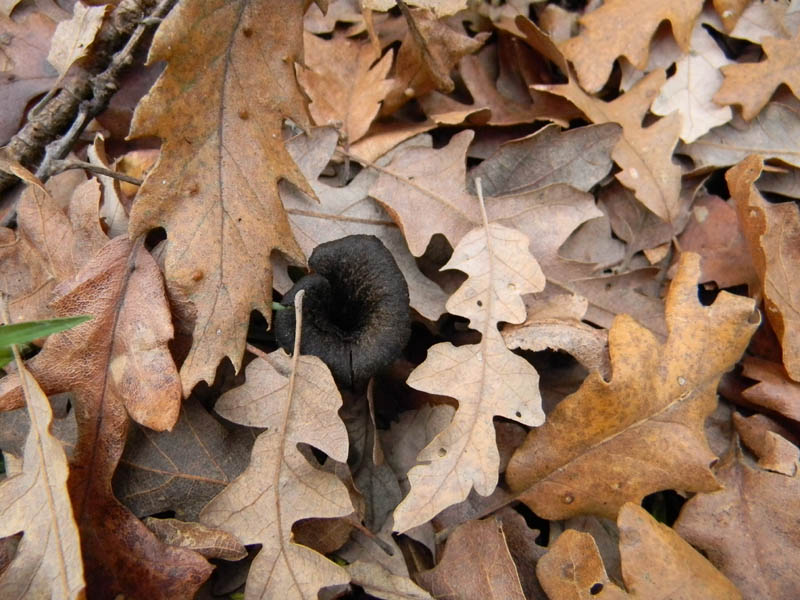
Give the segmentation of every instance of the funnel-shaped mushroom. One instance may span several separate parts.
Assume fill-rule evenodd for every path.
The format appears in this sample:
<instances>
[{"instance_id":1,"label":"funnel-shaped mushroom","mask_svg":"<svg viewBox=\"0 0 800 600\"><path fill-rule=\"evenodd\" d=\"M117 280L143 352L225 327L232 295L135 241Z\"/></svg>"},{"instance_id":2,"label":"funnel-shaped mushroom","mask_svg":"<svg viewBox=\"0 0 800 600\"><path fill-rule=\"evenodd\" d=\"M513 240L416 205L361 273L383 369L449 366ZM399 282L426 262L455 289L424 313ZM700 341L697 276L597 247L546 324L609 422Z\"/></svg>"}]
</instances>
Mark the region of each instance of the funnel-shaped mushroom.
<instances>
[{"instance_id":1,"label":"funnel-shaped mushroom","mask_svg":"<svg viewBox=\"0 0 800 600\"><path fill-rule=\"evenodd\" d=\"M299 280L284 297L282 303L290 307L297 292L302 289L306 290L303 302L303 327L300 352L317 356L326 362L339 386L353 387L367 380L380 369L395 360L407 343L410 333L409 298L407 284L392 255L377 237L368 235L352 235L317 246L308 260L312 273ZM295 311L285 310L274 313L274 329L277 340L288 353L293 349L295 329Z\"/></svg>"}]
</instances>

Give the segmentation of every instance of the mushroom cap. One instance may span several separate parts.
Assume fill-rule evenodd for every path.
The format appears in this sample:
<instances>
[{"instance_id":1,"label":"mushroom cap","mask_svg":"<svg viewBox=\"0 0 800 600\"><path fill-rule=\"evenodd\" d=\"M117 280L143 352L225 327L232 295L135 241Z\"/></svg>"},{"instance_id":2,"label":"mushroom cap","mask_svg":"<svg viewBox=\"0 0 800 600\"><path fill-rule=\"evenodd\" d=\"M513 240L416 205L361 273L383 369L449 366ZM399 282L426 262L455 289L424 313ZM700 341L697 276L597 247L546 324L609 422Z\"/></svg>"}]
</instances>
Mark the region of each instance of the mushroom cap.
<instances>
[{"instance_id":1,"label":"mushroom cap","mask_svg":"<svg viewBox=\"0 0 800 600\"><path fill-rule=\"evenodd\" d=\"M318 356L327 364L338 384L343 387L353 387L364 382L398 357L407 343L410 335L409 297L407 284L391 253L377 237L369 235L352 235L317 246L309 259L309 265L313 272L299 280L284 296L282 304L292 306L298 290L306 290L303 302L303 326L300 353ZM274 329L277 340L287 352L292 352L295 335L295 311L286 310L274 313Z\"/></svg>"}]
</instances>

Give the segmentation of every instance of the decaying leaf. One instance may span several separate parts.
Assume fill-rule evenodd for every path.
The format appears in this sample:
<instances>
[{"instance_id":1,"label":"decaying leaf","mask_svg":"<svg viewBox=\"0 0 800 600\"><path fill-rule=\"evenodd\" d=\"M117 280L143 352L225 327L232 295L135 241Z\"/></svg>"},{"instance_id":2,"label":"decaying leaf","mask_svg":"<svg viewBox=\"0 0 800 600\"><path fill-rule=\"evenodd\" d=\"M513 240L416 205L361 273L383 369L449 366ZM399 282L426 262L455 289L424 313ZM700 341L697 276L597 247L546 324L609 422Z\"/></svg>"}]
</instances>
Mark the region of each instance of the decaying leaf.
<instances>
[{"instance_id":1,"label":"decaying leaf","mask_svg":"<svg viewBox=\"0 0 800 600\"><path fill-rule=\"evenodd\" d=\"M728 172L726 177L732 196L735 200L740 224L747 240L756 270L763 286L766 315L780 340L783 353L783 362L789 376L796 381L800 381L800 303L797 299L800 292L800 280L796 277L800 269L800 209L793 203L769 204L754 185L763 168L763 160L758 156L750 156Z\"/></svg>"},{"instance_id":2,"label":"decaying leaf","mask_svg":"<svg viewBox=\"0 0 800 600\"><path fill-rule=\"evenodd\" d=\"M702 598L710 600L737 600L743 598L735 586L701 555L671 529L659 523L640 507L632 503L626 503L621 509L617 521L620 531L620 549L624 582L628 593L610 581L603 566L598 550L590 534L569 530L562 534L548 552L537 564L537 575L549 597L567 600L588 600L597 596L614 600L629 598L645 600L657 598Z\"/></svg>"},{"instance_id":3,"label":"decaying leaf","mask_svg":"<svg viewBox=\"0 0 800 600\"><path fill-rule=\"evenodd\" d=\"M353 582L362 587L366 593L385 600L433 600L432 596L413 582L410 578L394 574L380 564L371 562L358 561L346 567L351 577Z\"/></svg>"},{"instance_id":4,"label":"decaying leaf","mask_svg":"<svg viewBox=\"0 0 800 600\"><path fill-rule=\"evenodd\" d=\"M485 220L484 227L469 232L456 247L450 260L443 268L462 270L469 277L447 302L448 312L469 318L471 327L481 333L481 343L456 347L447 341L430 347L426 360L413 371L407 382L411 387L430 393L453 397L460 403L451 423L420 452L418 460L422 463L409 471L410 492L394 512L395 526L401 532L426 522L448 506L464 500L472 488L484 496L491 494L497 483L499 460L492 418L497 415L531 425L540 425L544 419L538 387L538 373L528 362L508 350L497 327L500 321L519 323L525 319L525 309L521 294L542 291L545 281L537 262L528 252L528 239L518 231Z\"/></svg>"},{"instance_id":5,"label":"decaying leaf","mask_svg":"<svg viewBox=\"0 0 800 600\"><path fill-rule=\"evenodd\" d=\"M650 41L662 21L669 20L675 38L681 48L687 51L690 45L690 38L695 20L702 11L703 0L610 0L580 19L584 29L580 34L564 43L562 47L565 57L574 64L582 87L590 92L598 92L609 78L614 61L622 55L640 70L646 70Z\"/></svg>"},{"instance_id":6,"label":"decaying leaf","mask_svg":"<svg viewBox=\"0 0 800 600\"><path fill-rule=\"evenodd\" d=\"M194 550L206 558L217 558L232 561L238 561L247 556L247 552L243 545L232 535L223 531L209 528L199 523L182 521L172 518L164 519L160 518L148 517L144 520L145 525L163 542L170 545Z\"/></svg>"},{"instance_id":7,"label":"decaying leaf","mask_svg":"<svg viewBox=\"0 0 800 600\"><path fill-rule=\"evenodd\" d=\"M277 249L301 265L305 258L294 240L278 194L278 179L285 178L313 198L313 193L283 145L281 127L284 116L305 127L308 123L303 98L295 78L294 63L302 51L302 3L273 0L190 0L179 4L158 28L148 61L167 61L168 66L152 90L137 107L132 127L132 136L154 135L163 139L161 156L140 190L131 215L131 238L135 238L158 226L167 229L165 272L168 287L178 288L198 310L191 349L180 370L184 396L201 380L212 382L219 361L227 356L237 368L241 363L250 312L256 310L269 317L272 276L270 254Z\"/></svg>"},{"instance_id":8,"label":"decaying leaf","mask_svg":"<svg viewBox=\"0 0 800 600\"><path fill-rule=\"evenodd\" d=\"M419 582L437 598L484 598L488 600L524 600L524 596L517 569L511 557L504 535L501 523L493 518L480 521L470 521L456 528L449 536L442 558L434 569L418 574Z\"/></svg>"},{"instance_id":9,"label":"decaying leaf","mask_svg":"<svg viewBox=\"0 0 800 600\"><path fill-rule=\"evenodd\" d=\"M533 430L512 458L506 473L506 479L522 501L543 518L556 519L587 513L614 518L625 501L640 502L645 495L663 489L710 491L719 487L708 466L714 459L703 434L703 422L716 406L716 389L720 376L739 359L757 325L751 321L755 302L722 292L712 306L702 307L697 297L696 285L699 274L699 256L685 252L665 302L669 334L664 344L626 315L617 317L609 332L612 375L610 383L591 373L578 391L558 403L543 426Z\"/></svg>"},{"instance_id":10,"label":"decaying leaf","mask_svg":"<svg viewBox=\"0 0 800 600\"><path fill-rule=\"evenodd\" d=\"M408 5L431 9L439 16L446 16L454 14L466 7L466 0L407 0ZM363 0L363 6L371 10L386 11L397 5L396 0Z\"/></svg>"},{"instance_id":11,"label":"decaying leaf","mask_svg":"<svg viewBox=\"0 0 800 600\"><path fill-rule=\"evenodd\" d=\"M108 598L120 593L162 598L192 594L209 575L212 567L198 554L164 545L112 494L111 481L124 447L129 416L155 430L173 427L180 407L180 381L167 345L173 331L160 271L144 247L120 237L109 242L75 277L56 288L52 305L57 316L92 315L93 319L71 330L48 337L42 351L27 363L47 394L72 391L79 436L70 463L69 491L80 532L88 593ZM21 392L17 377L9 375L0 382L0 404L13 406L19 403Z\"/></svg>"},{"instance_id":12,"label":"decaying leaf","mask_svg":"<svg viewBox=\"0 0 800 600\"><path fill-rule=\"evenodd\" d=\"M322 555L292 541L292 525L298 520L311 517L332 518L351 514L353 509L346 487L336 476L313 466L298 448L299 443L312 445L339 462L346 462L348 450L347 431L337 414L341 399L329 370L317 357L296 355L292 360L281 349L265 358L257 358L246 367L246 384L227 392L218 401L215 408L225 418L242 424L267 428L256 440L248 469L205 507L200 522L233 533L244 544L263 544L252 564L245 591L247 598L315 599L321 587L346 583L350 579L345 571Z\"/></svg>"},{"instance_id":13,"label":"decaying leaf","mask_svg":"<svg viewBox=\"0 0 800 600\"><path fill-rule=\"evenodd\" d=\"M31 424L25 444L21 473L6 478L0 485L0 538L20 533L24 534L11 564L0 573L0 596L9 599L41 598L66 599L82 598L85 584L79 534L74 517L67 486L68 469L66 457L60 443L50 432L53 415L47 397L24 365L20 365L19 370Z\"/></svg>"},{"instance_id":14,"label":"decaying leaf","mask_svg":"<svg viewBox=\"0 0 800 600\"><path fill-rule=\"evenodd\" d=\"M770 412L774 411L800 423L800 384L791 380L782 365L753 357L746 357L743 362L743 375L758 382L742 392L744 398L756 405Z\"/></svg>"},{"instance_id":15,"label":"decaying leaf","mask_svg":"<svg viewBox=\"0 0 800 600\"><path fill-rule=\"evenodd\" d=\"M800 530L797 526L797 516L800 509L800 480L797 475L791 477L755 468L742 456L741 448L736 445L716 468L716 475L724 487L716 492L698 494L687 502L675 524L676 531L687 541L704 552L712 563L733 582L746 598L792 598L800 592Z\"/></svg>"},{"instance_id":16,"label":"decaying leaf","mask_svg":"<svg viewBox=\"0 0 800 600\"><path fill-rule=\"evenodd\" d=\"M108 6L85 6L82 2L78 2L74 5L72 18L59 23L53 35L47 60L58 72L63 77L72 65L72 64L85 57L101 26Z\"/></svg>"},{"instance_id":17,"label":"decaying leaf","mask_svg":"<svg viewBox=\"0 0 800 600\"><path fill-rule=\"evenodd\" d=\"M800 456L800 449L786 437L794 437L792 434L764 415L756 414L746 418L734 411L733 416L733 423L742 443L750 449L758 458L758 467L791 477L795 476Z\"/></svg>"}]
</instances>

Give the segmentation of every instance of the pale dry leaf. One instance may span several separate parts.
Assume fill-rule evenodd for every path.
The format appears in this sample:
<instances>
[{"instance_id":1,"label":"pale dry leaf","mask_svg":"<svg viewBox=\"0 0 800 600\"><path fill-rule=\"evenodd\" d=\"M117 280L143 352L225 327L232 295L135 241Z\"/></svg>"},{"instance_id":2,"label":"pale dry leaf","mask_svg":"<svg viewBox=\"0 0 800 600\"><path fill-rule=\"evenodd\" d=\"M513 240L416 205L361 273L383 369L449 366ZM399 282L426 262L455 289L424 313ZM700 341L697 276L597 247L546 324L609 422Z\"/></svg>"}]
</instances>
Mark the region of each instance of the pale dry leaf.
<instances>
[{"instance_id":1,"label":"pale dry leaf","mask_svg":"<svg viewBox=\"0 0 800 600\"><path fill-rule=\"evenodd\" d=\"M622 137L612 151L612 158L623 170L615 176L624 185L633 190L638 200L665 222L674 223L681 215L680 196L681 168L672 161L672 153L678 141L681 119L678 114L671 114L646 127L642 127L642 121L655 96L666 80L664 70L650 72L629 91L609 103L588 95L578 85L572 76L567 84L555 85L535 85L537 89L567 98L595 124L617 122L623 127Z\"/></svg>"},{"instance_id":2,"label":"pale dry leaf","mask_svg":"<svg viewBox=\"0 0 800 600\"><path fill-rule=\"evenodd\" d=\"M53 35L47 60L59 73L62 78L73 64L88 55L91 46L104 20L108 5L96 6L87 6L80 2L75 2L73 9L73 14L71 19L59 22Z\"/></svg>"},{"instance_id":3,"label":"pale dry leaf","mask_svg":"<svg viewBox=\"0 0 800 600\"><path fill-rule=\"evenodd\" d=\"M422 8L426 8L434 12L438 18L452 15L466 8L467 4L467 0L406 0L408 5ZM387 11L396 6L396 0L362 0L362 7L366 9L381 11Z\"/></svg>"},{"instance_id":4,"label":"pale dry leaf","mask_svg":"<svg viewBox=\"0 0 800 600\"><path fill-rule=\"evenodd\" d=\"M453 397L460 403L451 423L420 452L418 459L422 464L412 468L408 475L412 490L394 512L395 525L401 532L426 522L446 507L464 500L473 487L481 495L489 495L496 486L499 463L493 421L495 415L532 425L540 425L544 420L538 388L538 373L527 361L508 350L497 328L499 321L518 323L525 319L526 313L521 295L541 291L546 282L535 258L528 251L528 239L518 231L493 223L485 223L484 227L475 229L466 235L456 247L450 260L442 269L459 269L469 276L447 302L448 312L469 318L471 327L481 333L481 343L456 347L448 342L432 345L425 361L412 372L407 381L409 386L430 393Z\"/></svg>"},{"instance_id":5,"label":"pale dry leaf","mask_svg":"<svg viewBox=\"0 0 800 600\"><path fill-rule=\"evenodd\" d=\"M746 598L794 598L800 590L800 530L796 526L800 505L800 479L766 471L748 465L737 443L719 465L715 473L724 487L717 492L697 494L685 504L674 527L681 537L706 554L711 562L734 583Z\"/></svg>"},{"instance_id":6,"label":"pale dry leaf","mask_svg":"<svg viewBox=\"0 0 800 600\"><path fill-rule=\"evenodd\" d=\"M304 30L315 34L322 34L331 33L339 22L350 23L362 23L363 19L361 10L359 0L332 0L328 5L327 11L324 14L318 5L314 3L309 7L304 17Z\"/></svg>"},{"instance_id":7,"label":"pale dry leaf","mask_svg":"<svg viewBox=\"0 0 800 600\"><path fill-rule=\"evenodd\" d=\"M247 550L234 536L224 531L210 528L195 522L187 522L172 518L162 518L148 517L144 519L144 524L163 542L170 545L194 550L206 558L217 558L230 561L236 561L241 560L247 556Z\"/></svg>"},{"instance_id":8,"label":"pale dry leaf","mask_svg":"<svg viewBox=\"0 0 800 600\"><path fill-rule=\"evenodd\" d=\"M456 528L449 536L441 559L434 569L417 574L417 580L437 598L479 598L487 600L525 600L518 573L507 546L501 523L493 517L480 521L470 521Z\"/></svg>"},{"instance_id":9,"label":"pale dry leaf","mask_svg":"<svg viewBox=\"0 0 800 600\"><path fill-rule=\"evenodd\" d=\"M647 600L659 598L701 598L711 600L740 600L742 596L733 584L700 554L670 528L658 522L643 509L631 502L622 507L617 521L620 532L620 550L622 561L622 572L627 593L609 580L596 545L590 534L570 530L561 535L548 553L537 563L537 576L550 597L568 600L589 600L597 596L616 600L628 598Z\"/></svg>"},{"instance_id":10,"label":"pale dry leaf","mask_svg":"<svg viewBox=\"0 0 800 600\"><path fill-rule=\"evenodd\" d=\"M180 370L184 396L201 380L212 382L220 361L227 356L237 369L241 363L250 313L255 309L269 318L272 277L270 254L277 249L299 265L306 260L293 237L278 194L278 179L285 179L313 197L312 192L284 146L281 127L286 116L305 128L308 124L303 97L295 78L294 63L302 54L302 3L273 0L190 0L180 3L159 26L150 49L149 62L166 61L168 65L153 88L137 106L132 125L132 136L154 135L163 140L160 158L140 189L131 214L131 238L136 238L159 226L168 231L164 269L168 287L178 289L198 311L191 349Z\"/></svg>"},{"instance_id":11,"label":"pale dry leaf","mask_svg":"<svg viewBox=\"0 0 800 600\"><path fill-rule=\"evenodd\" d=\"M74 518L67 486L68 468L66 457L60 443L50 432L53 415L47 397L24 365L18 365L31 424L25 444L21 473L6 478L0 486L0 538L22 531L23 536L12 562L0 575L0 596L7 599L50 598L61 600L83 598L85 584L78 528Z\"/></svg>"},{"instance_id":12,"label":"pale dry leaf","mask_svg":"<svg viewBox=\"0 0 800 600\"><path fill-rule=\"evenodd\" d=\"M103 193L99 216L105 222L108 237L113 238L126 233L129 225L128 214L120 198L119 181L108 175L98 174L97 178L101 184ZM105 151L105 139L102 134L98 133L90 146L87 147L87 158L91 164L114 171Z\"/></svg>"},{"instance_id":13,"label":"pale dry leaf","mask_svg":"<svg viewBox=\"0 0 800 600\"><path fill-rule=\"evenodd\" d=\"M727 172L726 179L737 209L740 226L748 243L755 267L763 287L766 315L781 344L784 367L793 380L800 381L800 284L797 277L800 267L800 209L792 202L776 204L768 203L754 185L763 168L763 158L754 155L749 157Z\"/></svg>"},{"instance_id":14,"label":"pale dry leaf","mask_svg":"<svg viewBox=\"0 0 800 600\"><path fill-rule=\"evenodd\" d=\"M348 452L347 432L337 413L342 401L329 370L321 360L313 356L295 356L293 360L280 350L264 358L257 358L246 367L246 384L221 395L214 409L229 420L266 429L256 440L249 465L245 472L207 505L201 514L201 523L230 532L246 545L258 543L263 545L251 566L244 598L316 599L320 587L347 583L349 579L346 571L317 552L293 542L292 525L298 520L308 518L334 518L348 515L354 510L345 485L334 475L313 466L299 449L297 444L308 444L324 452L333 459L342 462L346 461Z\"/></svg>"},{"instance_id":15,"label":"pale dry leaf","mask_svg":"<svg viewBox=\"0 0 800 600\"><path fill-rule=\"evenodd\" d=\"M719 68L731 64L701 21L692 30L690 52L676 62L676 71L662 87L659 94L653 102L651 111L655 114L664 116L676 110L682 116L681 139L687 143L692 142L713 128L728 122L732 117L732 112L729 106L721 106L712 99L724 80Z\"/></svg>"},{"instance_id":16,"label":"pale dry leaf","mask_svg":"<svg viewBox=\"0 0 800 600\"><path fill-rule=\"evenodd\" d=\"M378 563L366 562L360 560L346 566L347 570L351 577L352 582L362 587L366 593L384 600L433 600L432 596L406 576L396 575Z\"/></svg>"},{"instance_id":17,"label":"pale dry leaf","mask_svg":"<svg viewBox=\"0 0 800 600\"><path fill-rule=\"evenodd\" d=\"M647 66L650 41L662 21L666 20L670 22L673 34L680 47L685 51L689 48L692 28L703 7L703 0L609 0L600 7L580 18L580 22L584 27L580 34L561 45L565 57L573 63L582 87L590 92L598 92L609 78L614 61L619 57L624 56L641 71ZM631 24L632 14L634 10L636 25Z\"/></svg>"},{"instance_id":18,"label":"pale dry leaf","mask_svg":"<svg viewBox=\"0 0 800 600\"><path fill-rule=\"evenodd\" d=\"M800 28L800 14L788 12L789 7L784 0L762 0L758 2L749 2L737 21L735 26L729 33L730 37L745 39L760 45L766 37L773 37L787 39L793 38Z\"/></svg>"},{"instance_id":19,"label":"pale dry leaf","mask_svg":"<svg viewBox=\"0 0 800 600\"><path fill-rule=\"evenodd\" d=\"M695 170L707 171L716 168L729 166L741 161L751 154L760 154L766 159L777 159L796 167L800 167L800 113L789 105L772 102L751 121L747 123L736 117L730 123L716 128L690 144L680 146L676 152L690 156L694 163Z\"/></svg>"},{"instance_id":20,"label":"pale dry leaf","mask_svg":"<svg viewBox=\"0 0 800 600\"><path fill-rule=\"evenodd\" d=\"M312 118L317 125L333 125L338 128L343 139L351 144L364 136L378 113L382 101L393 85L387 75L392 64L393 50L388 50L382 58L369 40L351 40L340 34L327 41L309 33L304 33L305 67L297 66L298 79L311 101L309 108Z\"/></svg>"},{"instance_id":21,"label":"pale dry leaf","mask_svg":"<svg viewBox=\"0 0 800 600\"><path fill-rule=\"evenodd\" d=\"M742 392L743 397L750 402L769 411L773 411L800 423L800 384L791 380L781 364L747 356L743 361L743 375L758 382Z\"/></svg>"},{"instance_id":22,"label":"pale dry leaf","mask_svg":"<svg viewBox=\"0 0 800 600\"><path fill-rule=\"evenodd\" d=\"M760 468L793 477L797 471L798 459L800 459L800 448L781 434L791 435L782 430L776 423L764 415L756 414L746 418L737 412L733 412L733 419L734 426L742 441L759 459L757 464Z\"/></svg>"},{"instance_id":23,"label":"pale dry leaf","mask_svg":"<svg viewBox=\"0 0 800 600\"><path fill-rule=\"evenodd\" d=\"M753 322L754 301L722 292L711 306L700 305L696 288L699 271L699 256L685 252L665 302L669 335L663 344L628 316L617 316L609 332L612 377L608 383L595 373L590 374L578 391L559 402L542 427L532 430L509 464L505 478L520 499L543 518L558 519L585 513L614 518L625 501L640 502L645 495L664 489L710 491L719 487L708 466L714 459L704 436L703 423L716 406L716 388L721 375L737 362L758 324Z\"/></svg>"}]
</instances>

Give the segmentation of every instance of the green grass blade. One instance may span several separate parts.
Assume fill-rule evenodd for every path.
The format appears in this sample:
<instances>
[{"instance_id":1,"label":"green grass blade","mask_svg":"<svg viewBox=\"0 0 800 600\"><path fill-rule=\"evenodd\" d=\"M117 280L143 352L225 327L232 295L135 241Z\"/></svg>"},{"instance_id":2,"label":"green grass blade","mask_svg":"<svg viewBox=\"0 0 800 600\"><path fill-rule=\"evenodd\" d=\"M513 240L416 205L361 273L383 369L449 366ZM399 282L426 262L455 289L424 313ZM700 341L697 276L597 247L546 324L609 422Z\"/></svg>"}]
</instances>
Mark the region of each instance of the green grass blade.
<instances>
[{"instance_id":1,"label":"green grass blade","mask_svg":"<svg viewBox=\"0 0 800 600\"><path fill-rule=\"evenodd\" d=\"M14 344L20 344L27 343L39 338L43 337L72 328L92 318L89 314L83 316L60 318L48 320L24 322L10 325L0 326L0 349L5 349ZM3 352L0 356L0 363L6 357Z\"/></svg>"}]
</instances>

